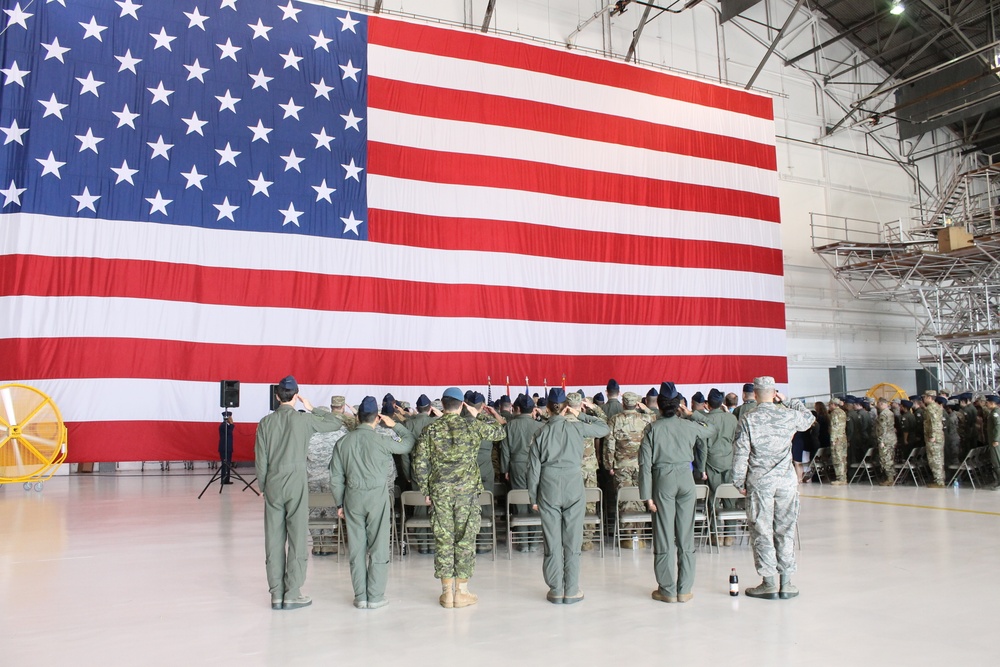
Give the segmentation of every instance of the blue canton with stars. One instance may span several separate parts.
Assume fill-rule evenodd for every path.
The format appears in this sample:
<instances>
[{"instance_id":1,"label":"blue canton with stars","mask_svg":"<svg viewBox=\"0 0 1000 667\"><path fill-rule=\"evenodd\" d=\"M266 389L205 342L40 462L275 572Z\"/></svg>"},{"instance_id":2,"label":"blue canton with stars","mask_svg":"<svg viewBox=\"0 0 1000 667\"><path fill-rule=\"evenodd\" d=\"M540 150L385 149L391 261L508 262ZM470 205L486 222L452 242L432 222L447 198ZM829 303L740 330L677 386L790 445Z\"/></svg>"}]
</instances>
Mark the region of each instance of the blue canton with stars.
<instances>
[{"instance_id":1,"label":"blue canton with stars","mask_svg":"<svg viewBox=\"0 0 1000 667\"><path fill-rule=\"evenodd\" d=\"M0 19L0 213L16 212L150 222L247 231L281 232L354 239L367 239L366 167L367 163L367 24L364 16L314 5L275 0L2 0Z\"/></svg>"}]
</instances>

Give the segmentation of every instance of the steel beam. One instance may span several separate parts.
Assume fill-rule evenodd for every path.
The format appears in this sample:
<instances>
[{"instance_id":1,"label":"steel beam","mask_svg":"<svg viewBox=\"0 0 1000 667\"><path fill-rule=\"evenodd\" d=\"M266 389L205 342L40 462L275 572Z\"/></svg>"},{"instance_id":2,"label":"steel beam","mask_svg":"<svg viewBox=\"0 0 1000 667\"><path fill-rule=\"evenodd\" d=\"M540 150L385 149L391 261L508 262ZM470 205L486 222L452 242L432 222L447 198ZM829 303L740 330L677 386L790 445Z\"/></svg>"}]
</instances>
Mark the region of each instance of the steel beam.
<instances>
[{"instance_id":1,"label":"steel beam","mask_svg":"<svg viewBox=\"0 0 1000 667\"><path fill-rule=\"evenodd\" d=\"M489 29L491 21L494 11L496 3L496 0L489 0L486 9L484 18L481 29L481 33L487 33Z\"/></svg>"},{"instance_id":2,"label":"steel beam","mask_svg":"<svg viewBox=\"0 0 1000 667\"><path fill-rule=\"evenodd\" d=\"M764 56L746 85L745 89L749 90L773 53L782 37L789 27L793 19L806 0L798 0L781 28L775 36L768 48Z\"/></svg>"}]
</instances>

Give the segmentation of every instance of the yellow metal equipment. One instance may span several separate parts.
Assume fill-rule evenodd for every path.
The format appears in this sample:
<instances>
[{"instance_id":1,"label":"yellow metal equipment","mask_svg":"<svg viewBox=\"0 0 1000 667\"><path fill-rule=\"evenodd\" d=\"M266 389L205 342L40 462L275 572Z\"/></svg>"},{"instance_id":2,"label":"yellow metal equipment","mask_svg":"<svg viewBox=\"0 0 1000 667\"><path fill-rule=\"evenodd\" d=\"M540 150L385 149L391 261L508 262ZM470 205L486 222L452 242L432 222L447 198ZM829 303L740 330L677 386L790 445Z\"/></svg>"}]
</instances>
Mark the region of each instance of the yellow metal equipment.
<instances>
[{"instance_id":1,"label":"yellow metal equipment","mask_svg":"<svg viewBox=\"0 0 1000 667\"><path fill-rule=\"evenodd\" d=\"M908 396L904 390L896 385L889 383L879 383L870 388L866 395L871 398L877 399L881 398L885 398L890 401L895 398L903 399L907 399Z\"/></svg>"},{"instance_id":2,"label":"yellow metal equipment","mask_svg":"<svg viewBox=\"0 0 1000 667\"><path fill-rule=\"evenodd\" d=\"M41 492L43 482L51 478L67 456L67 433L60 412L52 399L35 388L20 384L0 385L0 484L11 483L23 483L25 490L34 489Z\"/></svg>"}]
</instances>

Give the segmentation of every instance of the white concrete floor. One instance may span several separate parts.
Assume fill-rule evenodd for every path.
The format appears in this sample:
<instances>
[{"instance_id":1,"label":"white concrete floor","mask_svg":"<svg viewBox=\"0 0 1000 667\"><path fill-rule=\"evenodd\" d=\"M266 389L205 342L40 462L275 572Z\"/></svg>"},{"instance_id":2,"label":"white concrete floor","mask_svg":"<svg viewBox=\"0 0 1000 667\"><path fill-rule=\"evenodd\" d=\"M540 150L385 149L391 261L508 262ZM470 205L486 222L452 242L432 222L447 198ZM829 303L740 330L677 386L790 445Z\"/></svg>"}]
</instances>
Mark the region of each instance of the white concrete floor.
<instances>
[{"instance_id":1,"label":"white concrete floor","mask_svg":"<svg viewBox=\"0 0 1000 667\"><path fill-rule=\"evenodd\" d=\"M480 557L471 589L481 596L477 607L448 611L438 606L431 556L412 555L391 564L388 607L370 612L353 609L346 559L312 557L304 590L315 599L312 608L272 612L264 576L261 500L233 485L220 497L214 488L200 501L195 498L208 476L158 472L144 475L72 476L51 480L41 493L23 491L19 484L0 488L0 665L304 665L396 662L414 665L661 664L696 660L705 665L990 664L996 661L995 612L1000 586L995 575L1000 535L1000 492L804 485L798 583L803 596L791 601L764 601L728 595L729 568L737 567L742 588L757 583L748 547L725 548L721 555L699 552L694 601L687 604L662 604L649 599L654 586L651 551L583 555L582 583L587 599L576 606L553 606L544 600L540 553Z\"/></svg>"}]
</instances>

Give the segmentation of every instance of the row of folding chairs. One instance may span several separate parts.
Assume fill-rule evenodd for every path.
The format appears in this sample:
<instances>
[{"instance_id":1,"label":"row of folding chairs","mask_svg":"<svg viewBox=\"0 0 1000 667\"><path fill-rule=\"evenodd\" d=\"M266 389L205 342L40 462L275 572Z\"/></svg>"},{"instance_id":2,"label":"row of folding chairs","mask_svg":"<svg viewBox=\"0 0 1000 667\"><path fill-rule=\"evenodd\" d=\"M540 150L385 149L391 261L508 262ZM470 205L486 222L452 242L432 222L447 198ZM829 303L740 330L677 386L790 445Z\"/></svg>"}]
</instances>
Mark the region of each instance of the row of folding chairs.
<instances>
[{"instance_id":1,"label":"row of folding chairs","mask_svg":"<svg viewBox=\"0 0 1000 667\"><path fill-rule=\"evenodd\" d=\"M965 475L973 489L977 489L977 481L980 487L999 481L995 477L992 458L991 446L982 446L971 449L962 461L955 469L954 474L948 482L949 486L957 480L961 483L961 475Z\"/></svg>"}]
</instances>

